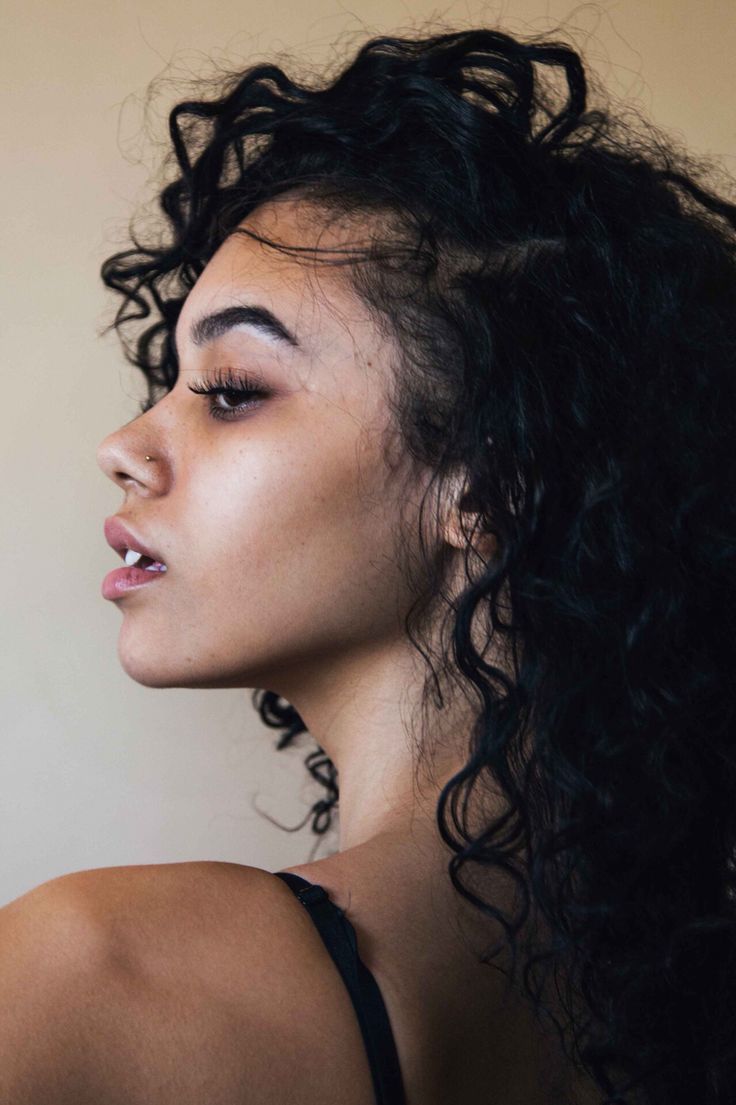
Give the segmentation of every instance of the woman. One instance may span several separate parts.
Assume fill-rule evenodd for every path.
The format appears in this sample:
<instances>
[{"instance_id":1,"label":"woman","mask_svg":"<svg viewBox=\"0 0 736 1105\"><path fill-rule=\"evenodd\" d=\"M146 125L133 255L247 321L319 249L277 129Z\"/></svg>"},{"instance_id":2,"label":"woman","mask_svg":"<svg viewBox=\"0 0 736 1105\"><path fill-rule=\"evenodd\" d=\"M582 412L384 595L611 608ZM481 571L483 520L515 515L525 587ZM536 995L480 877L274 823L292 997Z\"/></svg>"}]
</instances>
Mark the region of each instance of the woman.
<instances>
[{"instance_id":1,"label":"woman","mask_svg":"<svg viewBox=\"0 0 736 1105\"><path fill-rule=\"evenodd\" d=\"M280 748L305 731L318 743L307 764L329 793L313 807L315 833L325 832L339 796L339 849L329 857L276 872L220 862L102 869L54 879L1 911L16 957L2 975L14 1004L3 1025L7 1101L385 1103L428 1105L684 1105L732 1102L736 1096L734 858L736 827L733 681L736 208L707 185L713 166L696 162L654 130L587 107L585 68L569 45L478 30L417 39L372 39L336 76L308 86L267 64L230 77L218 98L177 104L170 117L175 173L160 194L166 235L138 241L103 265L103 281L123 297L115 323L149 387L142 414L101 443L98 461L125 497L104 530L127 565L107 576L102 591L122 612L118 654L126 673L144 686L249 687L265 723L285 730ZM546 76L564 77L562 100Z\"/></svg>"}]
</instances>

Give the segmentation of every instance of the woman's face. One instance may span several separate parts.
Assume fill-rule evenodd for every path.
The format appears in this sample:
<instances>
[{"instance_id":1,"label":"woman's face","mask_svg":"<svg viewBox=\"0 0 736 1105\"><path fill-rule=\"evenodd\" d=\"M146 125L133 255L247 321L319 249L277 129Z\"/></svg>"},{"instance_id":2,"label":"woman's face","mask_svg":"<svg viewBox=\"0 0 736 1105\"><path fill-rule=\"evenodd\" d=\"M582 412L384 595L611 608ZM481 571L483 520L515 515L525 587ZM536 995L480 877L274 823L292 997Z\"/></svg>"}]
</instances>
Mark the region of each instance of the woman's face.
<instances>
[{"instance_id":1,"label":"woman's face","mask_svg":"<svg viewBox=\"0 0 736 1105\"><path fill-rule=\"evenodd\" d=\"M385 391L396 349L371 320L366 307L349 288L347 269L298 261L243 235L232 235L210 260L184 304L176 329L180 371L175 387L150 410L107 437L98 448L98 464L125 494L117 516L163 559L168 572L115 598L123 617L117 652L125 671L147 686L260 686L288 696L302 680L325 677L404 636L402 620L410 599L396 555L396 538L412 512L408 499L418 499L422 488L407 483L403 464L396 471L385 456L389 422ZM242 225L286 244L337 246L357 238L336 226L321 230L314 208L291 199L261 206ZM267 394L251 399L249 407L217 419L210 405L226 412L239 397L195 395L187 385L211 382L215 370L255 376ZM202 319L234 306L266 309L294 336L298 345L245 321L217 335Z\"/></svg>"}]
</instances>

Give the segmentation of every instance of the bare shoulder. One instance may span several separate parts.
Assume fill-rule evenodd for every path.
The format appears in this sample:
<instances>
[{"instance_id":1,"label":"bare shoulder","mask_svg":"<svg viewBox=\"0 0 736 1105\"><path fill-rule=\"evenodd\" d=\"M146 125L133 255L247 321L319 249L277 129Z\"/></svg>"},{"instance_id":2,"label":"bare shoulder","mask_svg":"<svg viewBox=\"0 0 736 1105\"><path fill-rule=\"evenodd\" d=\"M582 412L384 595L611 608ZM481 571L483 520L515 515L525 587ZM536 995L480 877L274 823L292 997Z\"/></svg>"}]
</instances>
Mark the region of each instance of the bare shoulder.
<instances>
[{"instance_id":1,"label":"bare shoulder","mask_svg":"<svg viewBox=\"0 0 736 1105\"><path fill-rule=\"evenodd\" d=\"M259 868L220 862L200 862L101 868L73 873L43 884L0 910L0 985L6 998L0 1018L0 1100L85 1105L190 1105L233 1105L237 1102L366 1105L372 1101L369 1069L348 994L309 917L281 879ZM27 1055L28 1038L41 1041L39 1055Z\"/></svg>"},{"instance_id":2,"label":"bare shoulder","mask_svg":"<svg viewBox=\"0 0 736 1105\"><path fill-rule=\"evenodd\" d=\"M25 1103L88 1101L98 1087L92 1080L94 1042L85 1030L89 1020L87 1011L93 1006L98 981L104 977L104 965L107 960L107 942L103 932L90 923L78 900L67 892L68 885L59 880L51 880L21 895L0 910L0 1101ZM116 1002L114 985L111 989L111 1005Z\"/></svg>"}]
</instances>

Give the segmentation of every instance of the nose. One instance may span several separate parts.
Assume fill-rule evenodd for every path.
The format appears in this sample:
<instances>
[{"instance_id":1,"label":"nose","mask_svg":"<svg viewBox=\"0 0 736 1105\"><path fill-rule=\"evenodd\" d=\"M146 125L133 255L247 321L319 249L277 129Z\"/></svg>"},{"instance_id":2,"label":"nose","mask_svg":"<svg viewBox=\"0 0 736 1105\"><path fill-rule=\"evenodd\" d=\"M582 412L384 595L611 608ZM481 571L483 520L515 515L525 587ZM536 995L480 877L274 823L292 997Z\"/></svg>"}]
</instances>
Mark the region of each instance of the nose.
<instances>
[{"instance_id":1,"label":"nose","mask_svg":"<svg viewBox=\"0 0 736 1105\"><path fill-rule=\"evenodd\" d=\"M102 471L114 482L124 490L128 490L131 486L137 486L141 489L152 491L156 489L162 477L162 463L161 450L155 443L150 432L146 434L143 426L135 430L131 424L127 424L103 439L96 451L97 462ZM152 460L147 460L145 456L150 456Z\"/></svg>"}]
</instances>

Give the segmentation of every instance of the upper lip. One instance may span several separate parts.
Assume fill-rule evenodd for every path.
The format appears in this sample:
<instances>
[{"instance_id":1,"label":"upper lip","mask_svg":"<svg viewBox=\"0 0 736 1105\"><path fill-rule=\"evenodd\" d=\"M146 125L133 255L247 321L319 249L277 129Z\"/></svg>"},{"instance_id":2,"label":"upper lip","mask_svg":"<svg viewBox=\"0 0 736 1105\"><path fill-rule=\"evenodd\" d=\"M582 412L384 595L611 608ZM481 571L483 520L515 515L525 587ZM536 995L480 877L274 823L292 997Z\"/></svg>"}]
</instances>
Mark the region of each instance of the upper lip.
<instances>
[{"instance_id":1,"label":"upper lip","mask_svg":"<svg viewBox=\"0 0 736 1105\"><path fill-rule=\"evenodd\" d=\"M107 543L124 559L126 550L133 549L158 562L165 563L162 556L128 529L118 517L114 516L104 520L104 533Z\"/></svg>"}]
</instances>

